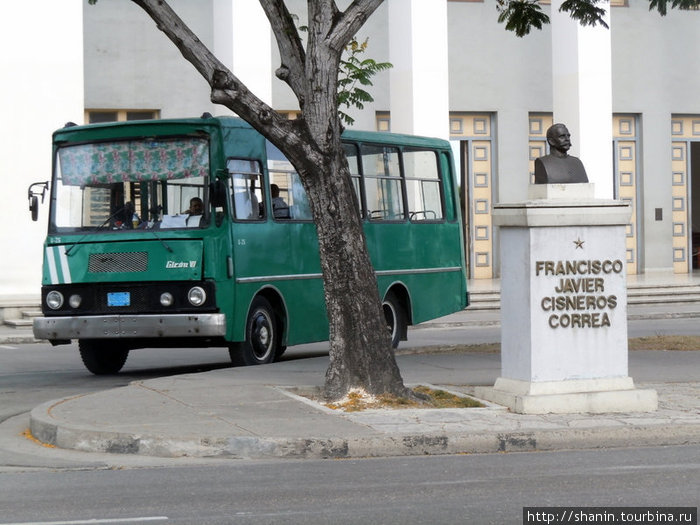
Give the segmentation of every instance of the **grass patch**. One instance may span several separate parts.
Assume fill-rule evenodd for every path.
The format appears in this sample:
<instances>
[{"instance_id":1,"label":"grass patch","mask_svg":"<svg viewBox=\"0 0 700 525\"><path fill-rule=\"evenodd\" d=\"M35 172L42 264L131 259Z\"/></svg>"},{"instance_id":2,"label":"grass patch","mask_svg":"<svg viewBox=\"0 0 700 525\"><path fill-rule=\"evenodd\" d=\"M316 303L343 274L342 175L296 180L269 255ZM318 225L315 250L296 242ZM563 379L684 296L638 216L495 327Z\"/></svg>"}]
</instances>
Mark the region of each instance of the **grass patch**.
<instances>
[{"instance_id":1,"label":"grass patch","mask_svg":"<svg viewBox=\"0 0 700 525\"><path fill-rule=\"evenodd\" d=\"M420 409L443 408L470 408L485 407L482 403L472 398L454 394L443 390L430 388L426 386L419 386L412 389L417 394L416 399L412 399L390 395L372 396L360 389L353 389L341 400L331 403L323 403L326 407L347 412L356 412L371 409Z\"/></svg>"},{"instance_id":2,"label":"grass patch","mask_svg":"<svg viewBox=\"0 0 700 525\"><path fill-rule=\"evenodd\" d=\"M659 336L652 336L629 339L628 344L630 350L657 350L680 351L689 351L700 350L700 336L657 335Z\"/></svg>"},{"instance_id":3,"label":"grass patch","mask_svg":"<svg viewBox=\"0 0 700 525\"><path fill-rule=\"evenodd\" d=\"M483 343L481 344L462 344L438 345L410 348L399 348L395 350L396 355L428 354L451 353L500 353L500 343Z\"/></svg>"},{"instance_id":4,"label":"grass patch","mask_svg":"<svg viewBox=\"0 0 700 525\"><path fill-rule=\"evenodd\" d=\"M474 399L466 396L461 396L439 389L433 389L423 386L419 386L412 389L418 393L429 397L431 403L433 408L474 408L483 407L486 406Z\"/></svg>"}]
</instances>

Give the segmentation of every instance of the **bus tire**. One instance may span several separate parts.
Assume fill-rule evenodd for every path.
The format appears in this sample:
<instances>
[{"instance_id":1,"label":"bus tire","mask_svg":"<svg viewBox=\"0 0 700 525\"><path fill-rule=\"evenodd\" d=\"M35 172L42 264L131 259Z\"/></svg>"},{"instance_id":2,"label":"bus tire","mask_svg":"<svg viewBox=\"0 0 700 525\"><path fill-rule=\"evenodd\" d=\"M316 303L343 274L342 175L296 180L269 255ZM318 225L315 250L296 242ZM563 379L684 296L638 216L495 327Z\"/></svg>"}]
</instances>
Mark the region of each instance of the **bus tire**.
<instances>
[{"instance_id":1,"label":"bus tire","mask_svg":"<svg viewBox=\"0 0 700 525\"><path fill-rule=\"evenodd\" d=\"M390 332L392 348L397 348L401 339L407 328L407 322L405 312L401 303L393 292L388 292L382 304L388 330Z\"/></svg>"},{"instance_id":2,"label":"bus tire","mask_svg":"<svg viewBox=\"0 0 700 525\"><path fill-rule=\"evenodd\" d=\"M108 375L117 374L123 367L128 357L129 349L124 349L119 342L104 340L79 340L79 349L82 361L87 369L92 373L96 375Z\"/></svg>"},{"instance_id":3,"label":"bus tire","mask_svg":"<svg viewBox=\"0 0 700 525\"><path fill-rule=\"evenodd\" d=\"M286 352L287 348L287 347L283 345L279 345L281 346L278 346L275 356L275 361L276 361Z\"/></svg>"},{"instance_id":4,"label":"bus tire","mask_svg":"<svg viewBox=\"0 0 700 525\"><path fill-rule=\"evenodd\" d=\"M279 325L274 311L268 300L261 296L257 296L253 301L247 318L245 330L245 341L229 344L229 354L233 364L239 366L246 366L264 364L273 362L277 355L280 345L280 339Z\"/></svg>"}]
</instances>

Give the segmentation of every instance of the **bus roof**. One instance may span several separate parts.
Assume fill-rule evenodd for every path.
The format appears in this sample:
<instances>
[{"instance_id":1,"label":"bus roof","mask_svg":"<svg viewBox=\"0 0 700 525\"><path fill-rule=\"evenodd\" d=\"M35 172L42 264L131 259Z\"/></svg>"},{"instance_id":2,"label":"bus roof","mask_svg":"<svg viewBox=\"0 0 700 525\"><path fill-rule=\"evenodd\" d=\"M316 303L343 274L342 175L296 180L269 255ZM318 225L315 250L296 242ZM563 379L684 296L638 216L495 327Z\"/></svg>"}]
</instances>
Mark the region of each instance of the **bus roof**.
<instances>
[{"instance_id":1,"label":"bus roof","mask_svg":"<svg viewBox=\"0 0 700 525\"><path fill-rule=\"evenodd\" d=\"M104 139L123 137L131 135L134 129L148 129L147 133L175 133L183 126L189 127L194 131L198 129L204 130L214 128L252 130L252 126L242 119L235 117L225 116L213 117L206 113L198 118L165 119L102 123L83 125L75 125L71 123L53 133L54 141L58 142L84 139L86 134L90 132L91 138ZM447 140L412 135L370 131L346 130L342 134L343 138L359 142L368 142L386 144L399 144L417 147L450 148L450 144Z\"/></svg>"},{"instance_id":2,"label":"bus roof","mask_svg":"<svg viewBox=\"0 0 700 525\"><path fill-rule=\"evenodd\" d=\"M442 139L413 135L371 131L345 130L342 136L345 139L353 140L359 142L368 142L386 144L398 144L419 147L425 147L449 149L450 145L448 141Z\"/></svg>"},{"instance_id":3,"label":"bus roof","mask_svg":"<svg viewBox=\"0 0 700 525\"><path fill-rule=\"evenodd\" d=\"M79 125L69 122L62 128L55 131L53 135L55 141L72 140L89 135L99 139L113 138L131 136L142 133L135 133L134 129L147 130L145 134L156 132L165 134L176 133L183 125L195 129L205 127L219 127L218 119L212 118L184 118L182 119L158 119L134 121L111 122Z\"/></svg>"}]
</instances>

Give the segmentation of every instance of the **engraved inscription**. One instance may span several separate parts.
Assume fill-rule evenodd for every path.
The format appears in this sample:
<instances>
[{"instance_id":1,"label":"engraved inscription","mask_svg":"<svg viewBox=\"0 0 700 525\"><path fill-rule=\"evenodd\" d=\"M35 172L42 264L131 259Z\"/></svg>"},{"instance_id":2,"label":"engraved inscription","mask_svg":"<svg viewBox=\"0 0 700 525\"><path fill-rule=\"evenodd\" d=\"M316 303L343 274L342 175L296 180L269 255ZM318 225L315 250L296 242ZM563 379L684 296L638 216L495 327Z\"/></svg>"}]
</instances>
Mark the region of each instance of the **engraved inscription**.
<instances>
[{"instance_id":1,"label":"engraved inscription","mask_svg":"<svg viewBox=\"0 0 700 525\"><path fill-rule=\"evenodd\" d=\"M552 289L552 294L541 298L540 305L542 311L549 314L547 322L552 329L563 328L602 328L611 326L610 312L618 306L617 294L606 293L606 277L622 273L625 264L619 260L574 260L560 261L544 260L535 262L535 277L559 277Z\"/></svg>"}]
</instances>

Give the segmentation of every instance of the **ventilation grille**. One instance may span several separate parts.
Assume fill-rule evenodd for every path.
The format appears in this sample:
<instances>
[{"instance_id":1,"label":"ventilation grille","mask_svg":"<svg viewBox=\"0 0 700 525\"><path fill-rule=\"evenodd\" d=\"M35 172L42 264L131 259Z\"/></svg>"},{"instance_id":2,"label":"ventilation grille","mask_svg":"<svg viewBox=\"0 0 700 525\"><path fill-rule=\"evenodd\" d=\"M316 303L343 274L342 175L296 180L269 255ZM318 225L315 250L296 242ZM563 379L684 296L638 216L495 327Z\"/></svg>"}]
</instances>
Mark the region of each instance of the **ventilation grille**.
<instances>
[{"instance_id":1,"label":"ventilation grille","mask_svg":"<svg viewBox=\"0 0 700 525\"><path fill-rule=\"evenodd\" d=\"M91 254L89 259L88 270L91 273L105 273L128 272L146 272L148 264L148 252L125 252L123 253L115 253Z\"/></svg>"}]
</instances>

